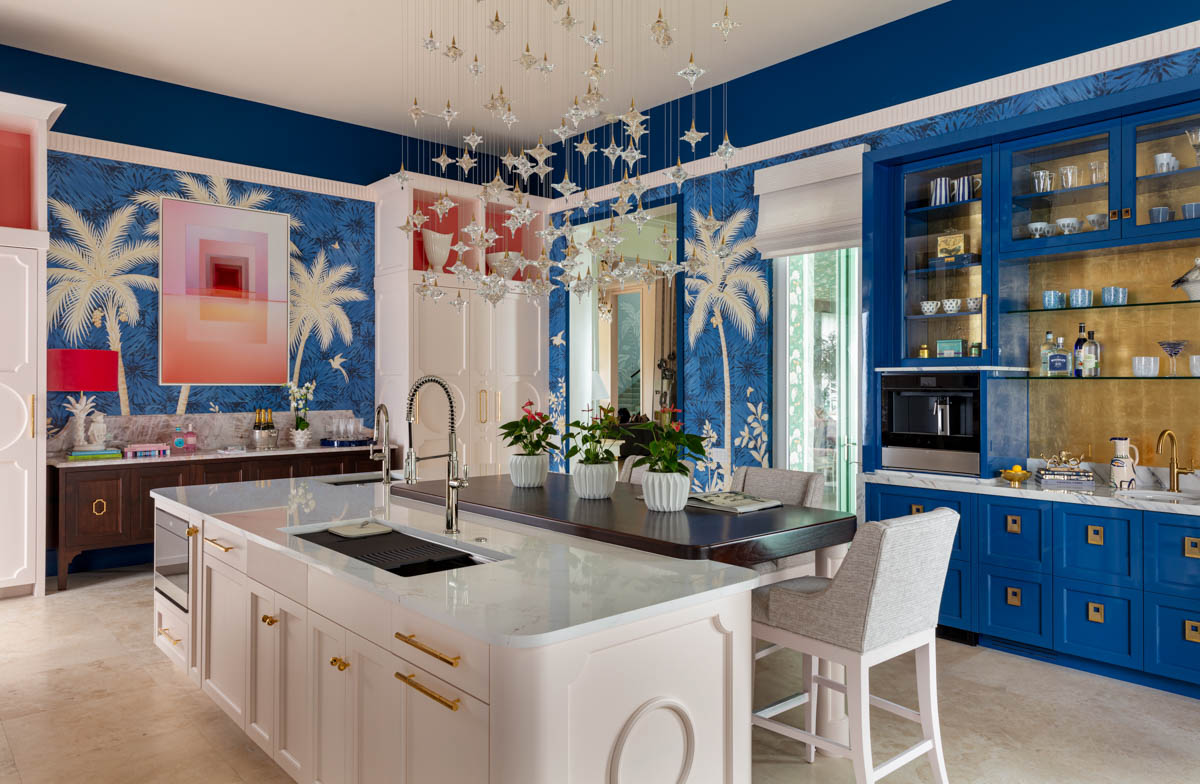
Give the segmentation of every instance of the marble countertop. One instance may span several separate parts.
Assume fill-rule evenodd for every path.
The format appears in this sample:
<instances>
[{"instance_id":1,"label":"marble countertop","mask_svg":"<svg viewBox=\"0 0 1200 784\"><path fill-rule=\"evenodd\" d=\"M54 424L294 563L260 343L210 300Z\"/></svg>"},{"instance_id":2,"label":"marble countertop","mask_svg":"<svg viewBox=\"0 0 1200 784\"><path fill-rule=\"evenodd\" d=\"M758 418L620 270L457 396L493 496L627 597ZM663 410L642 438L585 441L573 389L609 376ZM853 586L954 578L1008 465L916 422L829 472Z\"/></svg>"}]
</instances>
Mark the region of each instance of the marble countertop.
<instances>
[{"instance_id":1,"label":"marble countertop","mask_svg":"<svg viewBox=\"0 0 1200 784\"><path fill-rule=\"evenodd\" d=\"M752 589L759 580L752 570L705 560L683 560L648 553L461 511L459 537L446 536L442 507L391 496L380 483L330 485L330 481L345 482L356 477L339 476L156 489L151 492L167 510L175 505L235 526L260 545L288 554L347 582L373 592L432 619L496 646L539 647ZM338 524L369 519L377 519L400 531L498 560L465 568L405 578L378 569L295 536Z\"/></svg>"},{"instance_id":2,"label":"marble countertop","mask_svg":"<svg viewBox=\"0 0 1200 784\"><path fill-rule=\"evenodd\" d=\"M47 453L47 465L59 468L79 468L101 466L107 467L123 465L223 459L233 459L325 453L360 451L367 450L367 446L333 447L324 447L317 445L303 448L285 447L258 450L249 448L241 452L222 452L218 449L202 449L192 453L173 454L163 457L122 458L69 461L66 453Z\"/></svg>"},{"instance_id":3,"label":"marble countertop","mask_svg":"<svg viewBox=\"0 0 1200 784\"><path fill-rule=\"evenodd\" d=\"M1017 489L1001 478L989 479L889 470L861 474L864 482L941 490L1074 503L1081 504L1200 516L1200 504L1139 499L1120 496L1106 484L1095 484L1083 489L1045 488L1032 478Z\"/></svg>"}]
</instances>

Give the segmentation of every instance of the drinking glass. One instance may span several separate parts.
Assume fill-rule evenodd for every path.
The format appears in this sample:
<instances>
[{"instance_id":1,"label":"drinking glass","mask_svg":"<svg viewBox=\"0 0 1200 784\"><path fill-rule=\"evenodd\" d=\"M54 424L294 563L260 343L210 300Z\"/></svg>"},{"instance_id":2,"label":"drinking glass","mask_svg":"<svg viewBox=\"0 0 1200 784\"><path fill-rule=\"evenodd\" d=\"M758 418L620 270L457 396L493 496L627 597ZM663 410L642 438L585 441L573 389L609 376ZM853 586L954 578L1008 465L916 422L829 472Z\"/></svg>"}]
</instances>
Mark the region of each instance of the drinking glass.
<instances>
[{"instance_id":1,"label":"drinking glass","mask_svg":"<svg viewBox=\"0 0 1200 784\"><path fill-rule=\"evenodd\" d=\"M1061 166L1059 170L1060 180L1060 188L1067 189L1079 186L1078 171L1078 166L1073 165Z\"/></svg>"},{"instance_id":2,"label":"drinking glass","mask_svg":"<svg viewBox=\"0 0 1200 784\"><path fill-rule=\"evenodd\" d=\"M1108 182L1108 160L1098 160L1090 162L1090 166L1092 179L1092 184L1102 184Z\"/></svg>"},{"instance_id":3,"label":"drinking glass","mask_svg":"<svg viewBox=\"0 0 1200 784\"><path fill-rule=\"evenodd\" d=\"M1188 345L1188 340L1164 340L1157 343L1167 355L1170 363L1168 377L1177 377L1177 358Z\"/></svg>"},{"instance_id":4,"label":"drinking glass","mask_svg":"<svg viewBox=\"0 0 1200 784\"><path fill-rule=\"evenodd\" d=\"M1186 131L1188 139L1196 155L1196 165L1200 166L1200 127L1188 129Z\"/></svg>"}]
</instances>

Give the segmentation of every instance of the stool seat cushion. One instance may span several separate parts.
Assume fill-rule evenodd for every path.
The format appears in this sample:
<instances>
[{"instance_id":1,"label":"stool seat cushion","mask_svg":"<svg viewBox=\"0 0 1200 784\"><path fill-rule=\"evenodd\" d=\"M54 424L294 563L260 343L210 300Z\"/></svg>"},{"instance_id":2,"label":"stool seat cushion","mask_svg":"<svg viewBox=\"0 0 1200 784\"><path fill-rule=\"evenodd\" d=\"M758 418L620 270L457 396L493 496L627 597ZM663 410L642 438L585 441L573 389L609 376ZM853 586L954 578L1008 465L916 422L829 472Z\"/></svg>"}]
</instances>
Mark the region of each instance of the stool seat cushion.
<instances>
[{"instance_id":1,"label":"stool seat cushion","mask_svg":"<svg viewBox=\"0 0 1200 784\"><path fill-rule=\"evenodd\" d=\"M810 595L824 592L832 582L831 578L811 576L806 576L782 581L772 585L754 589L752 593L752 621L772 625L769 616L769 609L772 593L776 591Z\"/></svg>"}]
</instances>

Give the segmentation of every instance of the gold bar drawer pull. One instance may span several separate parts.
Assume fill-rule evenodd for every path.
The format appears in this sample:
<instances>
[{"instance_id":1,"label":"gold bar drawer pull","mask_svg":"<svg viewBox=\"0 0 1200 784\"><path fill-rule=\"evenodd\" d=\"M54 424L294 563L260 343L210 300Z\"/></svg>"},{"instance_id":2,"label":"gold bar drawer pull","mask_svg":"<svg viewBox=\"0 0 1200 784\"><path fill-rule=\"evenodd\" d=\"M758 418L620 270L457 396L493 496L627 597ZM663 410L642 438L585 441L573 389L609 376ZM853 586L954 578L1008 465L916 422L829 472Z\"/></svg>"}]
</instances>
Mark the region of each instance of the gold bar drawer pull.
<instances>
[{"instance_id":1,"label":"gold bar drawer pull","mask_svg":"<svg viewBox=\"0 0 1200 784\"><path fill-rule=\"evenodd\" d=\"M461 699L457 698L451 700L441 695L421 684L415 680L415 673L407 676L395 671L394 676L412 688L452 711L459 711Z\"/></svg>"},{"instance_id":2,"label":"gold bar drawer pull","mask_svg":"<svg viewBox=\"0 0 1200 784\"><path fill-rule=\"evenodd\" d=\"M204 541L209 544L210 544L224 552L228 553L235 549L233 546L227 546L222 544L217 540L212 538L204 537Z\"/></svg>"},{"instance_id":3,"label":"gold bar drawer pull","mask_svg":"<svg viewBox=\"0 0 1200 784\"><path fill-rule=\"evenodd\" d=\"M398 632L394 634L395 638L452 667L459 667L461 660L460 656L451 656L436 650L417 640L415 634L405 635Z\"/></svg>"},{"instance_id":4,"label":"gold bar drawer pull","mask_svg":"<svg viewBox=\"0 0 1200 784\"><path fill-rule=\"evenodd\" d=\"M1196 643L1200 643L1200 621L1186 619L1184 622L1184 636L1186 641Z\"/></svg>"},{"instance_id":5,"label":"gold bar drawer pull","mask_svg":"<svg viewBox=\"0 0 1200 784\"><path fill-rule=\"evenodd\" d=\"M167 630L163 628L159 628L157 631L159 635L165 638L173 645L179 645L182 640L179 638L175 638L170 635Z\"/></svg>"}]
</instances>

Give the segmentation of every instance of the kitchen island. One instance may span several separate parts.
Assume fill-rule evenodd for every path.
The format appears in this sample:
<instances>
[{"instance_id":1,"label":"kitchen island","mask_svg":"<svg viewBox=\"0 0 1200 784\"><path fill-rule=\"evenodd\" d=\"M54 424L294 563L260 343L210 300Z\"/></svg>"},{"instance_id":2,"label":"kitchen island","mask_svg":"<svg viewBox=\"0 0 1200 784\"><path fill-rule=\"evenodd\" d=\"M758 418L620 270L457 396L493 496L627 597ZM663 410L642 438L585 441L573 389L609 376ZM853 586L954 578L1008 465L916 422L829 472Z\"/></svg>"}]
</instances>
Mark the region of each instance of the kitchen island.
<instances>
[{"instance_id":1,"label":"kitchen island","mask_svg":"<svg viewBox=\"0 0 1200 784\"><path fill-rule=\"evenodd\" d=\"M443 511L420 501L394 497L382 483L344 484L346 476L155 489L156 515L171 515L186 524L192 544L187 609L155 594L155 641L235 722L297 781L518 783L649 781L747 782L750 774L751 651L749 593L759 579L751 570L707 560L671 558L463 510L459 536L445 536ZM404 578L303 538L335 526L371 520L435 546L456 548L475 564Z\"/></svg>"}]
</instances>

